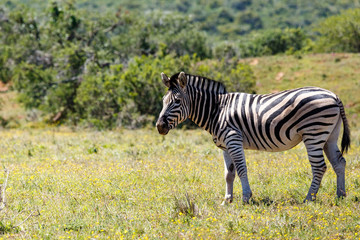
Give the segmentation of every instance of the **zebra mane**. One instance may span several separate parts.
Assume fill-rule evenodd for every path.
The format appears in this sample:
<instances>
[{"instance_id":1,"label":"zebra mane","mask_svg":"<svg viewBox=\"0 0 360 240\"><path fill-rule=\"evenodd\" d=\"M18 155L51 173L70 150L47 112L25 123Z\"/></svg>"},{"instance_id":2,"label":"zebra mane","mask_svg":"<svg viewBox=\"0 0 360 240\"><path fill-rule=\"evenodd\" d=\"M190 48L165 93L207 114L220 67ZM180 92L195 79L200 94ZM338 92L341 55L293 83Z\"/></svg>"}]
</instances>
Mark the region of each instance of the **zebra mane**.
<instances>
[{"instance_id":1,"label":"zebra mane","mask_svg":"<svg viewBox=\"0 0 360 240\"><path fill-rule=\"evenodd\" d=\"M225 85L220 82L213 80L200 76L188 74L186 72L185 76L186 75L188 82L187 84L196 88L204 90L209 90L207 91L213 92L217 94L223 94L227 93ZM175 84L177 84L177 80L180 73L175 73L177 74L172 75L170 79L170 83Z\"/></svg>"}]
</instances>

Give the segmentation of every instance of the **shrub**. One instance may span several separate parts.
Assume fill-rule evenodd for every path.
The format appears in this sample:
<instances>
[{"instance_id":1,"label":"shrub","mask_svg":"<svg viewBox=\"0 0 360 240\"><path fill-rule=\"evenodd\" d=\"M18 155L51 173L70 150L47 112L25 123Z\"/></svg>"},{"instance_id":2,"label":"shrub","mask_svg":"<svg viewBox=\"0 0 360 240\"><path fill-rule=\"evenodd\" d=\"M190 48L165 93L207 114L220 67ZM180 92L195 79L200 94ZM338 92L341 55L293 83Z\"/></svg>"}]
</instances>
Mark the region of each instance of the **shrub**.
<instances>
[{"instance_id":1,"label":"shrub","mask_svg":"<svg viewBox=\"0 0 360 240\"><path fill-rule=\"evenodd\" d=\"M360 52L360 8L357 9L351 9L346 11L339 15L330 17L321 22L315 30L321 35L316 43L315 50L319 52Z\"/></svg>"},{"instance_id":2,"label":"shrub","mask_svg":"<svg viewBox=\"0 0 360 240\"><path fill-rule=\"evenodd\" d=\"M187 71L190 65L193 60L187 55L176 59L173 55L168 55L161 58L150 56L135 57L124 70L122 65L112 65L108 71L96 73L93 71L83 77L83 80L77 91L75 102L76 108L75 116L88 125L100 128L106 128L118 126L126 126L132 128L139 127L151 122L155 119L161 110L162 106L161 99L165 91L160 76L161 71L171 74L177 71Z\"/></svg>"},{"instance_id":3,"label":"shrub","mask_svg":"<svg viewBox=\"0 0 360 240\"><path fill-rule=\"evenodd\" d=\"M114 127L117 119L117 115L120 110L120 106L119 97L122 93L120 88L119 75L123 65L115 65L111 67L110 73L104 73L100 72L97 74L88 74L84 76L80 86L77 90L76 99L75 97L76 116L86 122L98 128L105 128Z\"/></svg>"},{"instance_id":4,"label":"shrub","mask_svg":"<svg viewBox=\"0 0 360 240\"><path fill-rule=\"evenodd\" d=\"M255 56L272 55L283 53L291 54L301 50L304 46L307 38L304 32L300 29L288 28L284 30L278 29L269 30L255 33L247 39L242 43L240 45L240 55L243 57Z\"/></svg>"},{"instance_id":5,"label":"shrub","mask_svg":"<svg viewBox=\"0 0 360 240\"><path fill-rule=\"evenodd\" d=\"M237 56L237 53L238 51L233 44L226 42L224 42L214 47L213 53L214 51L213 56L219 60L223 59L224 58L225 60L229 60Z\"/></svg>"},{"instance_id":6,"label":"shrub","mask_svg":"<svg viewBox=\"0 0 360 240\"><path fill-rule=\"evenodd\" d=\"M255 83L256 85L255 77L251 68L248 64L242 63L235 58L227 61L223 59L224 60L219 61L213 60L208 60L201 62L197 64L192 67L192 73L210 78L224 83L228 92L242 92L255 93Z\"/></svg>"},{"instance_id":7,"label":"shrub","mask_svg":"<svg viewBox=\"0 0 360 240\"><path fill-rule=\"evenodd\" d=\"M211 57L211 52L210 48L207 44L207 37L204 32L199 31L199 27L189 19L186 15L178 14L169 14L158 12L148 21L147 28L151 29L152 33L150 37L151 41L157 43L157 51L161 50L166 55L170 54L174 54L178 57L186 55L191 55L195 54L202 59L206 58Z\"/></svg>"},{"instance_id":8,"label":"shrub","mask_svg":"<svg viewBox=\"0 0 360 240\"><path fill-rule=\"evenodd\" d=\"M135 57L129 64L127 68L123 70L122 65L114 65L110 67L110 70L102 73L94 74L90 73L84 77L78 89L75 101L76 107L75 115L85 124L99 128L105 128L119 126L124 126L132 128L140 127L150 123L152 124L162 109L162 97L166 91L160 77L160 73L164 72L169 75L182 71L193 74L205 76L223 82L229 91L233 91L254 92L255 83L255 79L250 67L246 64L240 63L234 59L230 61L205 60L201 62L197 56L191 57L187 55L178 58L173 55L167 55L161 58L157 58L150 56Z\"/></svg>"},{"instance_id":9,"label":"shrub","mask_svg":"<svg viewBox=\"0 0 360 240\"><path fill-rule=\"evenodd\" d=\"M47 94L48 89L52 84L54 82L53 78L56 74L50 69L43 70L41 66L37 66L32 64L24 63L17 65L14 71L13 84L14 88L18 90L19 94L19 100L23 103L26 108L39 108L43 103L44 98Z\"/></svg>"}]
</instances>

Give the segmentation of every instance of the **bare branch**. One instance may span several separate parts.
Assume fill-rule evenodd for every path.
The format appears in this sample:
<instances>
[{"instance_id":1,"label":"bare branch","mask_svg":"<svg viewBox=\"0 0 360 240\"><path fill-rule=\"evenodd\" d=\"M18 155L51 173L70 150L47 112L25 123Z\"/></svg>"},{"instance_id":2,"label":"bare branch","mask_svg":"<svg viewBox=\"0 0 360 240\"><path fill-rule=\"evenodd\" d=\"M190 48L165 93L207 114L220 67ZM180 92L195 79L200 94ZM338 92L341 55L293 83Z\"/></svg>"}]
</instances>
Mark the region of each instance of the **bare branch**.
<instances>
[{"instance_id":1,"label":"bare branch","mask_svg":"<svg viewBox=\"0 0 360 240\"><path fill-rule=\"evenodd\" d=\"M111 26L103 30L104 33L111 32L115 29L116 29L116 27L123 25L125 24L123 22L119 20L119 21L115 23Z\"/></svg>"},{"instance_id":2,"label":"bare branch","mask_svg":"<svg viewBox=\"0 0 360 240\"><path fill-rule=\"evenodd\" d=\"M0 188L0 211L2 211L6 206L6 189L9 175L10 171L9 170L5 168L4 171L6 175L5 181L3 185ZM1 192L2 189L2 194Z\"/></svg>"},{"instance_id":3,"label":"bare branch","mask_svg":"<svg viewBox=\"0 0 360 240\"><path fill-rule=\"evenodd\" d=\"M14 228L18 227L24 223L32 216L40 216L40 214L39 210L35 210L31 212L23 221L18 224L17 224L14 226L12 227ZM36 211L38 214L37 215L33 215Z\"/></svg>"}]
</instances>

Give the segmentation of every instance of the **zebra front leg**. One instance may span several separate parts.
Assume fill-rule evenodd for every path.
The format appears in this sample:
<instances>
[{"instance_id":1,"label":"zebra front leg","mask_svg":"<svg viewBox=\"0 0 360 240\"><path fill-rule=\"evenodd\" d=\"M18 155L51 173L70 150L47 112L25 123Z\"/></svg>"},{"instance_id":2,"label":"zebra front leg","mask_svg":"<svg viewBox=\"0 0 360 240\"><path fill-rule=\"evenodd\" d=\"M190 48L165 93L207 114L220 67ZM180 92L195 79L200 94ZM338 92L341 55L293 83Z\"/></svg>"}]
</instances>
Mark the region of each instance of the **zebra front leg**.
<instances>
[{"instance_id":1,"label":"zebra front leg","mask_svg":"<svg viewBox=\"0 0 360 240\"><path fill-rule=\"evenodd\" d=\"M224 158L225 177L226 183L226 189L225 198L222 204L222 205L226 205L228 203L232 203L233 199L233 184L235 177L235 169L234 164L230 156L226 151L223 152Z\"/></svg>"},{"instance_id":2,"label":"zebra front leg","mask_svg":"<svg viewBox=\"0 0 360 240\"><path fill-rule=\"evenodd\" d=\"M243 202L248 203L252 195L252 191L251 191L248 179L247 170L244 152L243 149L243 140L241 134L241 133L234 131L229 131L224 141L227 149L227 151L232 160L234 164L242 185L243 197Z\"/></svg>"}]
</instances>

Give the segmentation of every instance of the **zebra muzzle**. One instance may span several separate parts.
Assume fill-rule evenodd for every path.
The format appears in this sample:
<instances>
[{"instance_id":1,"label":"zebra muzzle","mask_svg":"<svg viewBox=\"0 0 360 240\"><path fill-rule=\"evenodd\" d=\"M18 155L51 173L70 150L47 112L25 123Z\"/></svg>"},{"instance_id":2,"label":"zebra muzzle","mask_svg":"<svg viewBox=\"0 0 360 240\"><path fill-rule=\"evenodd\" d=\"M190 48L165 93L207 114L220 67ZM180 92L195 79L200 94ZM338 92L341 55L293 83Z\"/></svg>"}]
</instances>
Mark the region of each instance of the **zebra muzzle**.
<instances>
[{"instance_id":1,"label":"zebra muzzle","mask_svg":"<svg viewBox=\"0 0 360 240\"><path fill-rule=\"evenodd\" d=\"M164 135L166 135L169 131L169 127L167 122L166 119L162 118L159 118L156 124L156 126L158 130L159 134Z\"/></svg>"}]
</instances>

